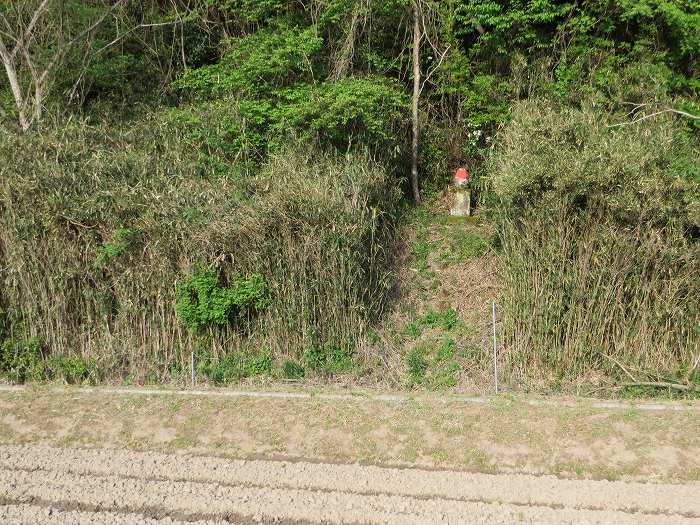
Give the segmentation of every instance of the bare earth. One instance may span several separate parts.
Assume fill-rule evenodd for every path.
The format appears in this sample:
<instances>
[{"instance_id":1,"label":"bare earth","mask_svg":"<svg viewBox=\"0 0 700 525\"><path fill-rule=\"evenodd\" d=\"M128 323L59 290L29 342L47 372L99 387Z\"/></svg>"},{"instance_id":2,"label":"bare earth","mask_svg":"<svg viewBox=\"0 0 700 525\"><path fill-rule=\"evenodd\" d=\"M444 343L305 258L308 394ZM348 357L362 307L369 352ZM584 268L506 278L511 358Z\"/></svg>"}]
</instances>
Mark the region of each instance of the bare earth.
<instances>
[{"instance_id":1,"label":"bare earth","mask_svg":"<svg viewBox=\"0 0 700 525\"><path fill-rule=\"evenodd\" d=\"M170 395L135 395L40 388L20 391L0 391L0 524L127 523L700 523L700 411L698 405L673 406L674 410L646 410L635 408L601 408L587 401L533 405L525 399L499 398L483 403L427 399L383 401L359 396L353 399L273 398Z\"/></svg>"}]
</instances>

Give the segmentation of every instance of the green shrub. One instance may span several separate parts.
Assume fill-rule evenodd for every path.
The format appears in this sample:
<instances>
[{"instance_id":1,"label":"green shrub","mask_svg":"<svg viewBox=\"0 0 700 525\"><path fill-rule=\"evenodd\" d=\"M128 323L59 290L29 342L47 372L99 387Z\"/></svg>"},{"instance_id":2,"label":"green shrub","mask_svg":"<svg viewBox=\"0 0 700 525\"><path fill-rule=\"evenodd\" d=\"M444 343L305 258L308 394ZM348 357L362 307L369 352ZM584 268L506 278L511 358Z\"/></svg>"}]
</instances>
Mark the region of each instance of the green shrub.
<instances>
[{"instance_id":1,"label":"green shrub","mask_svg":"<svg viewBox=\"0 0 700 525\"><path fill-rule=\"evenodd\" d=\"M261 274L253 274L248 278L235 276L227 287L219 286L219 279L215 272L208 270L199 270L194 274L178 283L176 293L176 311L181 320L192 330L196 330L210 323L225 325L234 317L242 317L254 311L259 311L265 308L269 303L265 282Z\"/></svg>"},{"instance_id":2,"label":"green shrub","mask_svg":"<svg viewBox=\"0 0 700 525\"><path fill-rule=\"evenodd\" d=\"M589 210L597 211L624 227L664 227L672 223L675 229L691 231L700 227L700 169L694 139L683 131L682 126L674 125L673 117L661 115L634 125L615 128L606 127L612 120L608 115L589 109L560 108L545 101L530 100L518 104L514 109L512 122L499 137L499 148L489 160L492 187L505 207L518 217L525 216L533 210L557 210L562 204L573 213Z\"/></svg>"},{"instance_id":3,"label":"green shrub","mask_svg":"<svg viewBox=\"0 0 700 525\"><path fill-rule=\"evenodd\" d=\"M49 357L47 364L48 373L49 377L56 379L61 379L69 384L78 384L89 381L94 383L98 381L97 373L94 361L88 361L77 355L67 356L63 354L54 354Z\"/></svg>"},{"instance_id":4,"label":"green shrub","mask_svg":"<svg viewBox=\"0 0 700 525\"><path fill-rule=\"evenodd\" d=\"M0 370L7 376L9 380L15 383L23 383L27 381L39 381L45 379L46 375L45 367L42 354L42 349L40 341L35 337L30 339L17 341L10 339L4 341L0 347Z\"/></svg>"},{"instance_id":5,"label":"green shrub","mask_svg":"<svg viewBox=\"0 0 700 525\"><path fill-rule=\"evenodd\" d=\"M244 362L244 371L245 377L248 377L264 375L271 375L273 364L273 359L269 350L262 352L255 356L247 356Z\"/></svg>"},{"instance_id":6,"label":"green shrub","mask_svg":"<svg viewBox=\"0 0 700 525\"><path fill-rule=\"evenodd\" d=\"M130 244L130 237L134 234L130 229L120 228L113 233L110 241L104 244L97 249L96 265L99 267L104 266L108 261L121 255L127 250Z\"/></svg>"},{"instance_id":7,"label":"green shrub","mask_svg":"<svg viewBox=\"0 0 700 525\"><path fill-rule=\"evenodd\" d=\"M282 366L282 372L284 377L288 379L302 379L305 375L305 371L303 367L299 364L293 361L285 360Z\"/></svg>"},{"instance_id":8,"label":"green shrub","mask_svg":"<svg viewBox=\"0 0 700 525\"><path fill-rule=\"evenodd\" d=\"M174 87L197 96L219 95L232 93L249 95L259 95L281 87L302 76L309 76L313 73L308 68L309 58L321 48L323 41L312 29L286 28L276 28L258 31L245 36L230 39L224 43L226 49L220 61L214 64L187 71L175 82Z\"/></svg>"},{"instance_id":9,"label":"green shrub","mask_svg":"<svg viewBox=\"0 0 700 525\"><path fill-rule=\"evenodd\" d=\"M256 354L245 351L232 351L218 360L209 352L205 352L196 356L197 370L198 374L215 384L225 385L246 378L271 375L273 366L273 359L270 351L266 350Z\"/></svg>"}]
</instances>

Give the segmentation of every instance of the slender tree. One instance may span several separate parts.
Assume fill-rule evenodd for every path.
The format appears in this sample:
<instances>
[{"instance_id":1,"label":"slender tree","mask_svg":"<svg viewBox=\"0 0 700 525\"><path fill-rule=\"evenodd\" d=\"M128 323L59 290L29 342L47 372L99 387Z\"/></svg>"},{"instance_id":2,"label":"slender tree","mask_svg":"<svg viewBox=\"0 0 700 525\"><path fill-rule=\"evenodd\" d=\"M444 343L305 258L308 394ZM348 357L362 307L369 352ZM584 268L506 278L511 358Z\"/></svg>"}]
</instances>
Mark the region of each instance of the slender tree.
<instances>
[{"instance_id":1,"label":"slender tree","mask_svg":"<svg viewBox=\"0 0 700 525\"><path fill-rule=\"evenodd\" d=\"M108 5L81 30L71 35L63 35L55 25L46 20L52 5L58 3L57 0L42 0L32 11L23 1L8 9L6 2L0 3L0 58L14 101L16 120L10 124L25 133L42 118L45 101L57 68L75 44L92 33L109 16L121 5L129 0L117 0ZM9 120L9 112L0 106L0 119Z\"/></svg>"},{"instance_id":2,"label":"slender tree","mask_svg":"<svg viewBox=\"0 0 700 525\"><path fill-rule=\"evenodd\" d=\"M418 170L419 136L420 131L419 122L419 101L421 89L420 56L420 48L422 37L421 11L420 0L414 0L413 5L413 85L412 108L412 148L411 171L411 185L414 199L417 203L421 201L418 179Z\"/></svg>"}]
</instances>

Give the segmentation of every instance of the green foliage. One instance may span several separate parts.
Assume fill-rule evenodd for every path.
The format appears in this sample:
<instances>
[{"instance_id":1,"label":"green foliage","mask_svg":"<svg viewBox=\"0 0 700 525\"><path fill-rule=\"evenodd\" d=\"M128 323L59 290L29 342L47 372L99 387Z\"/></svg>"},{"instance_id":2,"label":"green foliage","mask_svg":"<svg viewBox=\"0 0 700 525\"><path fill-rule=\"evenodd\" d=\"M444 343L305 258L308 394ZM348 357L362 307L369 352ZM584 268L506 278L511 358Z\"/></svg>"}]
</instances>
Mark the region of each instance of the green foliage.
<instances>
[{"instance_id":1,"label":"green foliage","mask_svg":"<svg viewBox=\"0 0 700 525\"><path fill-rule=\"evenodd\" d=\"M236 276L231 281L228 286L219 286L219 276L212 270L201 269L178 283L176 294L176 311L182 322L186 324L191 330L196 330L209 324L225 325L229 323L232 318L245 316L254 311L260 311L269 305L267 287L261 274L254 273L248 278Z\"/></svg>"},{"instance_id":2,"label":"green foliage","mask_svg":"<svg viewBox=\"0 0 700 525\"><path fill-rule=\"evenodd\" d=\"M619 2L591 2L581 3L570 1L559 2L548 0L533 2L522 0L509 0L505 2L465 0L456 8L457 33L466 36L472 36L479 26L483 31L476 44L485 51L507 53L515 47L531 51L538 49L553 49L558 35L570 35L575 45L606 46L613 47L616 39L622 47L651 47L654 40L664 42L672 57L677 61L696 55L700 45L696 29L700 18L700 7L691 0L627 0Z\"/></svg>"},{"instance_id":3,"label":"green foliage","mask_svg":"<svg viewBox=\"0 0 700 525\"><path fill-rule=\"evenodd\" d=\"M50 356L47 363L48 375L50 378L60 379L69 384L80 384L86 381L96 383L99 379L97 374L96 363L92 360L86 360L78 355L71 355L69 356L58 353Z\"/></svg>"},{"instance_id":4,"label":"green foliage","mask_svg":"<svg viewBox=\"0 0 700 525\"><path fill-rule=\"evenodd\" d=\"M279 121L281 126L291 126L302 137L317 138L323 143L346 149L352 143L367 144L376 147L390 148L389 155L397 153L398 143L395 135L400 127L400 120L405 116L407 108L407 97L397 84L380 77L348 78L346 79L313 87L303 86L279 93L285 104L281 108Z\"/></svg>"},{"instance_id":5,"label":"green foliage","mask_svg":"<svg viewBox=\"0 0 700 525\"><path fill-rule=\"evenodd\" d=\"M36 338L18 340L8 339L1 343L0 348L0 371L11 381L15 383L23 383L27 381L36 381L43 380L46 376L45 368L43 360L41 342Z\"/></svg>"},{"instance_id":6,"label":"green foliage","mask_svg":"<svg viewBox=\"0 0 700 525\"><path fill-rule=\"evenodd\" d=\"M121 256L129 247L131 238L133 234L132 230L124 228L118 228L112 235L110 240L99 247L97 251L96 266L102 267L112 259Z\"/></svg>"},{"instance_id":7,"label":"green foliage","mask_svg":"<svg viewBox=\"0 0 700 525\"><path fill-rule=\"evenodd\" d=\"M409 336L415 338L421 335L423 329L434 329L439 328L446 331L451 331L460 326L462 322L457 313L452 307L441 311L435 311L431 310L422 315L419 319L408 324L406 330Z\"/></svg>"},{"instance_id":8,"label":"green foliage","mask_svg":"<svg viewBox=\"0 0 700 525\"><path fill-rule=\"evenodd\" d=\"M282 372L284 377L288 379L300 379L304 378L305 374L305 370L301 365L294 361L287 360L282 363Z\"/></svg>"},{"instance_id":9,"label":"green foliage","mask_svg":"<svg viewBox=\"0 0 700 525\"><path fill-rule=\"evenodd\" d=\"M320 50L323 41L313 29L285 28L262 29L252 34L230 39L223 44L226 50L223 54L220 61L214 64L187 71L174 83L174 87L196 96L209 96L235 93L247 96L257 96L270 93L274 90L293 83L298 79L312 76L312 71L309 67L311 57Z\"/></svg>"},{"instance_id":10,"label":"green foliage","mask_svg":"<svg viewBox=\"0 0 700 525\"><path fill-rule=\"evenodd\" d=\"M327 342L323 344L315 343L309 346L302 356L304 368L317 373L321 373L334 374L348 370L352 365L352 353L346 349L345 349Z\"/></svg>"},{"instance_id":11,"label":"green foliage","mask_svg":"<svg viewBox=\"0 0 700 525\"><path fill-rule=\"evenodd\" d=\"M215 384L225 385L246 378L261 376L268 376L272 373L273 363L273 359L269 349L255 354L244 352L230 352L221 359L217 360L213 359L211 355L207 353L196 357L198 372L203 376Z\"/></svg>"},{"instance_id":12,"label":"green foliage","mask_svg":"<svg viewBox=\"0 0 700 525\"><path fill-rule=\"evenodd\" d=\"M204 0L201 2L203 10L214 10L226 17L232 17L239 18L243 21L249 23L255 23L264 22L284 12L289 3L282 0Z\"/></svg>"},{"instance_id":13,"label":"green foliage","mask_svg":"<svg viewBox=\"0 0 700 525\"><path fill-rule=\"evenodd\" d=\"M454 338L447 336L441 338L424 340L415 345L406 356L407 376L408 387L423 386L432 390L443 390L457 385L459 371L463 368L462 362L467 355L463 348L459 348Z\"/></svg>"},{"instance_id":14,"label":"green foliage","mask_svg":"<svg viewBox=\"0 0 700 525\"><path fill-rule=\"evenodd\" d=\"M428 312L422 317L421 322L422 325L428 328L435 328L439 327L447 331L451 330L457 326L459 319L457 312L452 308L450 308L439 312L432 311Z\"/></svg>"},{"instance_id":15,"label":"green foliage","mask_svg":"<svg viewBox=\"0 0 700 525\"><path fill-rule=\"evenodd\" d=\"M428 362L424 357L420 349L416 347L409 352L406 358L406 362L408 379L408 387L411 388L422 384L429 366Z\"/></svg>"}]
</instances>

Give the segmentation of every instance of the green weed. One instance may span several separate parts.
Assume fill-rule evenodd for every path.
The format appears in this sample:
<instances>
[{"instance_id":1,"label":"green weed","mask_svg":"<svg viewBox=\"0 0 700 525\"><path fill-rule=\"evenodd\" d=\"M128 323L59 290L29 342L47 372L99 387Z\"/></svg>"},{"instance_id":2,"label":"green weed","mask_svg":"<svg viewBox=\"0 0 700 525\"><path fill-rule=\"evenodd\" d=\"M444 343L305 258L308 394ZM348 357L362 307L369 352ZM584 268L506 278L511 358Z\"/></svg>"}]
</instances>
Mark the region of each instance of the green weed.
<instances>
[{"instance_id":1,"label":"green weed","mask_svg":"<svg viewBox=\"0 0 700 525\"><path fill-rule=\"evenodd\" d=\"M233 278L228 286L224 287L219 285L219 279L215 272L210 270L199 270L193 275L178 283L176 294L176 311L182 321L192 330L196 330L210 323L221 325L227 324L232 317L242 317L251 311L264 309L269 303L265 281L260 274L253 274L248 278L237 276Z\"/></svg>"},{"instance_id":2,"label":"green weed","mask_svg":"<svg viewBox=\"0 0 700 525\"><path fill-rule=\"evenodd\" d=\"M351 353L347 350L329 343L322 344L312 344L304 353L303 357L304 367L309 370L317 372L323 372L332 374L348 370L352 365Z\"/></svg>"},{"instance_id":3,"label":"green weed","mask_svg":"<svg viewBox=\"0 0 700 525\"><path fill-rule=\"evenodd\" d=\"M86 360L77 355L52 354L47 361L47 367L50 377L56 379L60 379L69 384L79 384L89 380L94 383L98 381L95 362L91 360Z\"/></svg>"},{"instance_id":4,"label":"green weed","mask_svg":"<svg viewBox=\"0 0 700 525\"><path fill-rule=\"evenodd\" d=\"M408 387L411 388L422 384L425 379L429 364L422 354L421 350L418 348L414 348L407 354L406 361L408 380Z\"/></svg>"},{"instance_id":5,"label":"green weed","mask_svg":"<svg viewBox=\"0 0 700 525\"><path fill-rule=\"evenodd\" d=\"M46 371L42 356L42 349L41 342L36 338L22 340L13 340L11 339L4 341L0 347L0 369L12 383L23 383L27 381L39 381L46 378Z\"/></svg>"},{"instance_id":6,"label":"green weed","mask_svg":"<svg viewBox=\"0 0 700 525\"><path fill-rule=\"evenodd\" d=\"M110 260L120 256L128 249L134 232L130 229L124 228L118 228L112 235L110 240L97 248L97 257L95 263L96 267L101 267L107 264Z\"/></svg>"},{"instance_id":7,"label":"green weed","mask_svg":"<svg viewBox=\"0 0 700 525\"><path fill-rule=\"evenodd\" d=\"M284 377L288 379L302 379L305 375L305 370L301 365L294 361L287 360L282 363L282 372Z\"/></svg>"}]
</instances>

